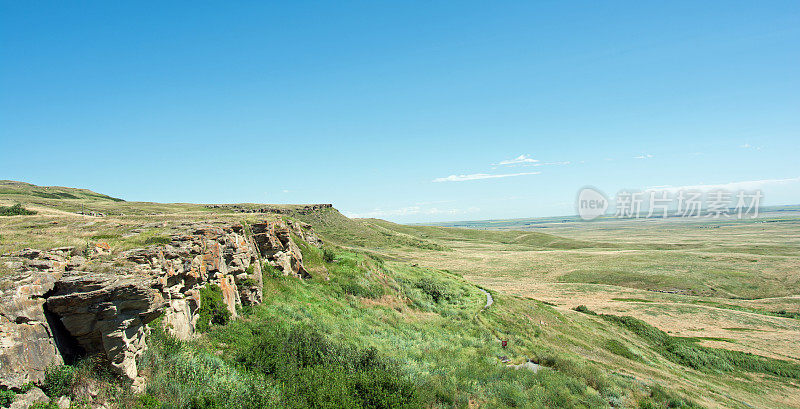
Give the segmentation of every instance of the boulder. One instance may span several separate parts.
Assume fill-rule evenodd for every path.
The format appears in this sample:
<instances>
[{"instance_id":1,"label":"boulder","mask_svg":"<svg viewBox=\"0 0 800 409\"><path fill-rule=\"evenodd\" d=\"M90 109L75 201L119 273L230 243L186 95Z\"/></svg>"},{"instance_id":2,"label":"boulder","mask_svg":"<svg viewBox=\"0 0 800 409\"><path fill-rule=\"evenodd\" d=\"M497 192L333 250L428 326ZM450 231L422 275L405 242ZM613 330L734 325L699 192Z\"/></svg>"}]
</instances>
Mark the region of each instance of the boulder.
<instances>
[{"instance_id":1,"label":"boulder","mask_svg":"<svg viewBox=\"0 0 800 409\"><path fill-rule=\"evenodd\" d=\"M310 278L309 274L303 266L302 254L299 247L295 244L291 237L291 231L287 224L280 222L266 222L262 223L252 224L253 238L260 254L267 259L270 264L279 269L285 276L292 275L302 278Z\"/></svg>"},{"instance_id":2,"label":"boulder","mask_svg":"<svg viewBox=\"0 0 800 409\"><path fill-rule=\"evenodd\" d=\"M15 398L10 407L12 409L26 409L37 403L46 404L50 402L50 400L44 393L41 389L34 387L24 394L18 395Z\"/></svg>"},{"instance_id":3,"label":"boulder","mask_svg":"<svg viewBox=\"0 0 800 409\"><path fill-rule=\"evenodd\" d=\"M71 405L71 399L67 396L62 396L57 400L57 405L59 409L69 409Z\"/></svg>"}]
</instances>

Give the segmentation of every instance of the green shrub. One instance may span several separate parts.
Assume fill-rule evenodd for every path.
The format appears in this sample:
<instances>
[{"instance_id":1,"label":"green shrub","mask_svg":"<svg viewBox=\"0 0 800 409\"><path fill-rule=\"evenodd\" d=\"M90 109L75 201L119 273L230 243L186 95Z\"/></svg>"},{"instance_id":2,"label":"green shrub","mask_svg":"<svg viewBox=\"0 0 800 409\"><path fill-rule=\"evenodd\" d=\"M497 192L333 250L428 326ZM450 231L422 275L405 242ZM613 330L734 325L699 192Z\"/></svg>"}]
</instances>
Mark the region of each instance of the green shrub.
<instances>
[{"instance_id":1,"label":"green shrub","mask_svg":"<svg viewBox=\"0 0 800 409\"><path fill-rule=\"evenodd\" d=\"M16 204L12 206L0 206L0 216L6 216L27 215L34 215L38 212L25 209L21 204Z\"/></svg>"},{"instance_id":2,"label":"green shrub","mask_svg":"<svg viewBox=\"0 0 800 409\"><path fill-rule=\"evenodd\" d=\"M46 395L52 399L56 399L61 396L71 396L76 379L76 368L69 365L49 366L45 371L45 376L42 388Z\"/></svg>"},{"instance_id":3,"label":"green shrub","mask_svg":"<svg viewBox=\"0 0 800 409\"><path fill-rule=\"evenodd\" d=\"M199 332L206 332L210 329L212 325L226 325L230 320L231 314L223 300L223 296L222 291L218 285L210 284L200 289L200 301L199 316L196 327Z\"/></svg>"},{"instance_id":4,"label":"green shrub","mask_svg":"<svg viewBox=\"0 0 800 409\"><path fill-rule=\"evenodd\" d=\"M336 260L336 255L334 251L328 248L324 248L323 251L323 260L327 263L332 263Z\"/></svg>"},{"instance_id":5,"label":"green shrub","mask_svg":"<svg viewBox=\"0 0 800 409\"><path fill-rule=\"evenodd\" d=\"M276 380L286 386L282 404L291 408L336 408L341 407L364 408L402 408L421 407L414 384L401 376L398 365L384 358L373 348L358 349L347 345L331 342L320 331L305 325L292 328L272 327L262 332L254 344L241 348L235 358L242 366Z\"/></svg>"},{"instance_id":6,"label":"green shrub","mask_svg":"<svg viewBox=\"0 0 800 409\"><path fill-rule=\"evenodd\" d=\"M14 400L15 399L16 393L11 390L6 389L2 388L4 389L0 389L0 407L9 407Z\"/></svg>"},{"instance_id":7,"label":"green shrub","mask_svg":"<svg viewBox=\"0 0 800 409\"><path fill-rule=\"evenodd\" d=\"M607 350L615 354L631 360L637 361L641 361L641 357L640 357L629 349L629 348L620 342L616 340L607 340L604 346Z\"/></svg>"},{"instance_id":8,"label":"green shrub","mask_svg":"<svg viewBox=\"0 0 800 409\"><path fill-rule=\"evenodd\" d=\"M134 409L157 409L161 407L161 404L157 398L148 394L144 394L137 397L135 404Z\"/></svg>"},{"instance_id":9,"label":"green shrub","mask_svg":"<svg viewBox=\"0 0 800 409\"><path fill-rule=\"evenodd\" d=\"M340 280L338 283L344 293L359 297L373 299L377 299L381 297L385 294L384 288L380 285L368 282L366 284L362 284L355 281L347 280Z\"/></svg>"},{"instance_id":10,"label":"green shrub","mask_svg":"<svg viewBox=\"0 0 800 409\"><path fill-rule=\"evenodd\" d=\"M285 277L283 273L276 267L268 263L262 263L262 278L281 278Z\"/></svg>"},{"instance_id":11,"label":"green shrub","mask_svg":"<svg viewBox=\"0 0 800 409\"><path fill-rule=\"evenodd\" d=\"M230 408L243 409L273 407L270 403L281 399L272 384L264 379L250 375L247 371L239 370L212 353L187 347L181 348L175 353L167 353L157 347L149 352L145 362L152 372L147 388L147 394L153 397L137 403L146 408L154 407L175 408Z\"/></svg>"},{"instance_id":12,"label":"green shrub","mask_svg":"<svg viewBox=\"0 0 800 409\"><path fill-rule=\"evenodd\" d=\"M426 295L430 296L435 303L442 301L452 301L458 297L458 295L450 289L448 283L428 277L424 277L415 283L416 287L423 291Z\"/></svg>"},{"instance_id":13,"label":"green shrub","mask_svg":"<svg viewBox=\"0 0 800 409\"><path fill-rule=\"evenodd\" d=\"M598 315L593 311L589 309L589 308L584 305L580 305L574 308L575 311L590 315Z\"/></svg>"},{"instance_id":14,"label":"green shrub","mask_svg":"<svg viewBox=\"0 0 800 409\"><path fill-rule=\"evenodd\" d=\"M788 311L784 309L774 312L773 314L777 316L789 318L800 319L800 313L796 312L788 312Z\"/></svg>"}]
</instances>

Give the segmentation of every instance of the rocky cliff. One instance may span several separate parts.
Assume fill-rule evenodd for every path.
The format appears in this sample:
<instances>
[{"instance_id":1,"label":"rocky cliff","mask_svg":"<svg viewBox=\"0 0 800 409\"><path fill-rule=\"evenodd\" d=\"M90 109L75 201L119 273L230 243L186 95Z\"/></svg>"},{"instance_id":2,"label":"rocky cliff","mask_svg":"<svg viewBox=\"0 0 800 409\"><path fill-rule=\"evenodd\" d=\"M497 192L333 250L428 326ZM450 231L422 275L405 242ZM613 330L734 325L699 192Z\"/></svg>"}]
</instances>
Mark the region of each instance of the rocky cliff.
<instances>
[{"instance_id":1,"label":"rocky cliff","mask_svg":"<svg viewBox=\"0 0 800 409\"><path fill-rule=\"evenodd\" d=\"M166 329L180 339L195 337L201 302L200 289L210 285L218 285L224 302L233 318L237 317L237 306L260 304L263 296L262 270L266 269L301 278L310 277L303 264L301 251L292 236L319 247L323 243L309 225L292 221L272 220L245 226L238 224L218 226L189 223L181 234L173 234L165 244L117 252L105 243L98 243L83 251L68 247L46 250L26 249L3 257L3 261L14 273L0 279L0 385L16 389L29 382L41 382L47 367L90 355L102 357L117 374L140 384L137 361L145 349L149 323L161 316Z\"/></svg>"}]
</instances>

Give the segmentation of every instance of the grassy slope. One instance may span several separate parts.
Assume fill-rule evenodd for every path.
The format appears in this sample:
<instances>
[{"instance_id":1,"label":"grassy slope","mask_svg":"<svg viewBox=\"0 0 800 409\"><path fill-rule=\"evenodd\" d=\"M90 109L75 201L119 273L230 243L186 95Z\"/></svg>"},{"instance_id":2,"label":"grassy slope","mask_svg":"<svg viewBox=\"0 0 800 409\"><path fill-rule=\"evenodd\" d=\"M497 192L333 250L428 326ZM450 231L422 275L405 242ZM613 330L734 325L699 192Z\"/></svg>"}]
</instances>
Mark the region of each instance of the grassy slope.
<instances>
[{"instance_id":1,"label":"grassy slope","mask_svg":"<svg viewBox=\"0 0 800 409\"><path fill-rule=\"evenodd\" d=\"M663 404L671 398L654 385L666 385L672 392L711 406L744 407L741 401L756 407L796 407L797 381L770 375L748 374L740 371L698 370L668 360L645 338L606 320L497 291L494 306L478 314L486 298L460 272L472 280L484 271L518 267L508 257L534 253L546 260L559 257L561 253L607 251L607 241L594 238L564 238L541 233L499 232L397 225L377 220L350 220L332 209L308 215L291 215L313 224L326 241L339 248L337 262L325 263L319 254L306 254L313 271L328 271L330 282L321 274L306 282L290 279L268 279L266 303L252 311L247 319L213 331L210 336L179 347L189 354L167 354L172 359L192 359L168 362L153 358L151 394L167 401L176 382L198 383L189 393L203 394L210 381L256 379L269 387L273 401L281 401L284 391L281 382L237 365L237 357L251 348L257 336L278 324L292 326L302 322L317 328L332 340L360 347L375 346L382 356L396 361L404 377L413 382L425 404L446 407L477 406L589 407L611 402L633 407L652 398ZM1 193L0 200L7 204L20 202L40 211L40 215L0 218L2 252L24 246L43 247L80 243L100 236L117 250L146 243L146 237L168 234L176 225L197 220L227 222L269 217L265 215L241 215L201 206L120 202L90 194L79 199L55 199L21 193ZM505 354L516 364L529 358L550 368L537 374L505 368L496 358ZM112 215L103 219L65 213L88 205ZM439 282L453 295L436 300L424 290ZM173 364L199 365L197 359L203 362L199 370L175 373ZM641 305L642 296L627 296L625 303ZM509 350L501 350L498 339L510 340ZM232 384L220 384L224 394L232 390ZM457 259L468 259L466 264L453 263ZM134 229L142 232L127 237ZM306 253L315 251L304 245Z\"/></svg>"},{"instance_id":2,"label":"grassy slope","mask_svg":"<svg viewBox=\"0 0 800 409\"><path fill-rule=\"evenodd\" d=\"M624 366L663 361L658 355L648 350L644 341L624 339L630 336L625 330L577 313L563 314L542 303L498 294L488 312L479 312L485 301L484 295L474 286L455 275L410 266L406 263L386 262L355 253L339 251L335 261L324 266L330 271L330 281L315 279L304 282L287 278L268 279L264 305L256 307L246 319L218 328L195 345L194 356L220 351L227 368L233 368L244 378L260 375L236 365L237 359L255 349L260 335L283 326L309 326L327 335L328 339L358 348L374 347L380 355L398 364L402 376L414 383L423 406L448 407L467 407L481 405L488 407L607 407L610 403L633 408L641 402L681 402L673 392L666 393L645 379L639 380L631 375L615 374L595 360L608 360ZM164 377L148 391L162 401L170 401L171 381L183 384L197 382L195 373L173 379L169 367L155 368L155 372L164 371ZM508 368L496 358L501 355L509 357L514 364L529 359L547 366L538 373ZM287 386L276 386L280 391L271 399L286 405ZM629 351L636 361L617 356L620 350ZM615 350L604 348L612 340L619 340ZM510 341L507 349L501 348L500 339ZM439 298L432 296L431 288L438 288ZM338 361L337 357L328 355L327 360ZM267 381L272 382L276 377L268 376Z\"/></svg>"}]
</instances>

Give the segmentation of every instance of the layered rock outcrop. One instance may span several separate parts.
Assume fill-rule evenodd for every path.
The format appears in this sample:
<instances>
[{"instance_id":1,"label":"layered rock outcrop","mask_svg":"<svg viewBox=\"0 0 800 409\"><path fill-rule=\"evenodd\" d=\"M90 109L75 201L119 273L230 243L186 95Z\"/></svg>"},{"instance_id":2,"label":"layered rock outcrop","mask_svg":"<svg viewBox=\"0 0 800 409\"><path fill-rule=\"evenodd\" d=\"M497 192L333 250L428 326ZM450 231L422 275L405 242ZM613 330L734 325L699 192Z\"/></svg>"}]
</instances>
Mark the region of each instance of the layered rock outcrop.
<instances>
[{"instance_id":1,"label":"layered rock outcrop","mask_svg":"<svg viewBox=\"0 0 800 409\"><path fill-rule=\"evenodd\" d=\"M0 280L0 384L17 389L27 382L42 382L45 368L88 355L104 357L117 374L136 382L138 376L137 359L144 352L149 331L147 324L162 315L165 328L178 338L187 339L195 336L201 302L200 290L207 285L218 285L232 317L237 317L237 307L261 303L263 295L262 269L268 265L285 275L310 277L303 264L301 251L292 236L319 247L323 243L308 225L290 221L275 220L244 226L238 224L218 226L191 224L182 232L169 237L168 243L116 253L110 248L108 252L86 251L79 254L72 248L60 248L47 251L26 249L3 259L6 265L17 272Z\"/></svg>"},{"instance_id":2,"label":"layered rock outcrop","mask_svg":"<svg viewBox=\"0 0 800 409\"><path fill-rule=\"evenodd\" d=\"M47 294L45 309L46 313L54 315L58 322L54 322L51 327L55 335L55 339L61 353L66 359L86 355L103 355L117 373L133 380L138 376L137 359L146 348L145 339L148 332L147 324L164 312L164 300L159 291L153 288L154 280L150 277L130 274L122 275L88 273L66 275L56 282L52 291ZM62 325L68 335L58 330Z\"/></svg>"},{"instance_id":3,"label":"layered rock outcrop","mask_svg":"<svg viewBox=\"0 0 800 409\"><path fill-rule=\"evenodd\" d=\"M29 382L42 380L47 366L63 364L63 357L59 354L53 332L44 311L44 295L53 289L56 281L62 277L60 272L43 273L39 272L32 272L25 275L14 275L0 282L0 378L6 387L19 388Z\"/></svg>"}]
</instances>

